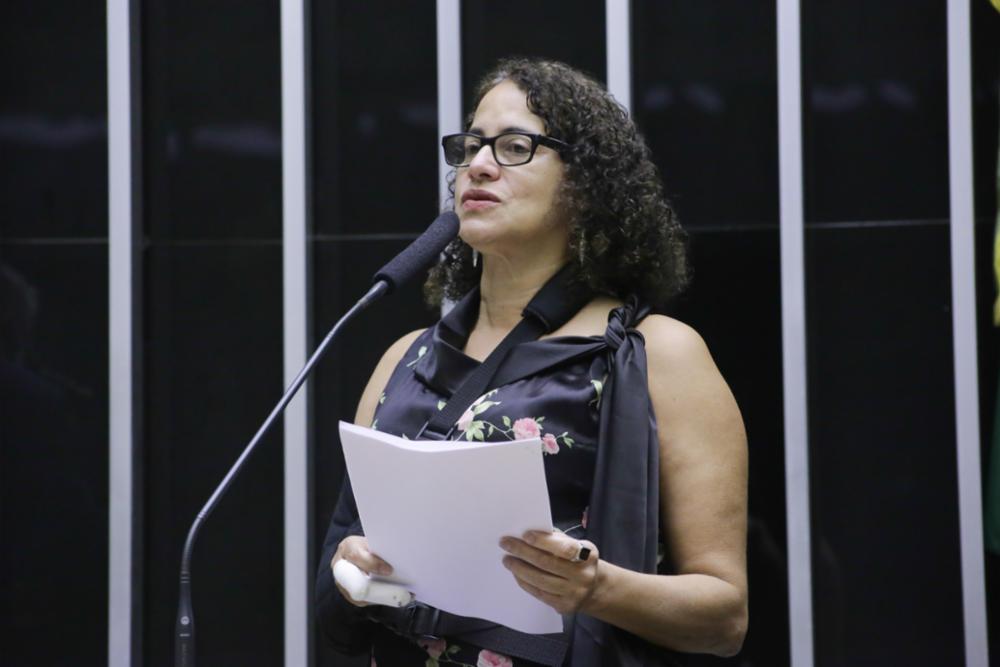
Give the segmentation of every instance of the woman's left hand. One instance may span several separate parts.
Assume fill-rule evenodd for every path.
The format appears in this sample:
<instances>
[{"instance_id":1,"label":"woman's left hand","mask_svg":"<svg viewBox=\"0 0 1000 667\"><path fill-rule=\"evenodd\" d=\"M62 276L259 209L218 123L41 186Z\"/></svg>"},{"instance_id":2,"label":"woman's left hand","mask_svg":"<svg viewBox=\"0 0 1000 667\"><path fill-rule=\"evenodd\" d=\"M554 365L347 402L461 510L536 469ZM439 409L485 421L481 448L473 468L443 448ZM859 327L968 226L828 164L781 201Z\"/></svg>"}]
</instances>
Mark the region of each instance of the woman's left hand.
<instances>
[{"instance_id":1,"label":"woman's left hand","mask_svg":"<svg viewBox=\"0 0 1000 667\"><path fill-rule=\"evenodd\" d=\"M512 573L521 588L562 614L569 614L583 610L593 599L598 586L598 574L599 556L596 546L588 541L574 539L560 532L547 533L529 530L521 539L507 537L501 538L500 545L509 555L503 557L503 563ZM581 551L581 546L590 550L585 559L575 560Z\"/></svg>"}]
</instances>

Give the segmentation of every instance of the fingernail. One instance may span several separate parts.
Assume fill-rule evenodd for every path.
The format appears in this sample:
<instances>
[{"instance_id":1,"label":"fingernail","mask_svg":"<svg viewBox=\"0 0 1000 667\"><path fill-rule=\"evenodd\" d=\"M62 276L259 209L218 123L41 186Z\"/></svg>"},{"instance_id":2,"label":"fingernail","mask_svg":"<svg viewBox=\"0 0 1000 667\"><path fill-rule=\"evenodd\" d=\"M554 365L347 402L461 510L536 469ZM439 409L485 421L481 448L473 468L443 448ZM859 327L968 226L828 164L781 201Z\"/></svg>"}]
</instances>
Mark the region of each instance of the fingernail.
<instances>
[{"instance_id":1,"label":"fingernail","mask_svg":"<svg viewBox=\"0 0 1000 667\"><path fill-rule=\"evenodd\" d=\"M511 546L511 541L508 537L504 537L499 540L499 546L505 550L509 550Z\"/></svg>"}]
</instances>

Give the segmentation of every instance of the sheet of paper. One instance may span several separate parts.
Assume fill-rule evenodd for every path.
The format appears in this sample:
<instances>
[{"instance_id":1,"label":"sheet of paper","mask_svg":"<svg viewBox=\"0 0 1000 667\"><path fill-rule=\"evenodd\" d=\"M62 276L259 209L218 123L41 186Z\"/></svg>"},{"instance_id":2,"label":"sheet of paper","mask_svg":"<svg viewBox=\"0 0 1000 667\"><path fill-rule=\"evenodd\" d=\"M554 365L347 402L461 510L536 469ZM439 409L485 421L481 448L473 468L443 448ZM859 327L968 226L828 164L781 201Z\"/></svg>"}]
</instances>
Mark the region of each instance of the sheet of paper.
<instances>
[{"instance_id":1,"label":"sheet of paper","mask_svg":"<svg viewBox=\"0 0 1000 667\"><path fill-rule=\"evenodd\" d=\"M538 438L514 442L412 441L342 422L340 432L347 467L361 519L371 549L394 567L394 575L384 579L407 586L419 601L455 614L489 620L526 633L550 633L563 631L562 617L554 610L522 590L501 561L504 553L497 543L503 535L519 536L528 529L550 531L552 523L542 457L542 445Z\"/></svg>"}]
</instances>

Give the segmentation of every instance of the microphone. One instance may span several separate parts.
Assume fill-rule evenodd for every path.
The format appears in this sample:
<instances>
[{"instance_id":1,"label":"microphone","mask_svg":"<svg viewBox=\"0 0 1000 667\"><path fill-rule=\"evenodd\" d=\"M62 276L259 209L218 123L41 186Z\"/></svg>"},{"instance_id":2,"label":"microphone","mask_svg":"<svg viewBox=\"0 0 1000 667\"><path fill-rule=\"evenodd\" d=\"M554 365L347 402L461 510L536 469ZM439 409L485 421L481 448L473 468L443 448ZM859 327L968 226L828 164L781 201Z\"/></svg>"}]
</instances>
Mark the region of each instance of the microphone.
<instances>
[{"instance_id":1,"label":"microphone","mask_svg":"<svg viewBox=\"0 0 1000 667\"><path fill-rule=\"evenodd\" d=\"M373 282L384 281L389 285L388 293L407 282L415 275L420 273L434 263L442 251L458 235L459 223L457 215L451 211L445 211L435 220L424 233L374 275Z\"/></svg>"},{"instance_id":2,"label":"microphone","mask_svg":"<svg viewBox=\"0 0 1000 667\"><path fill-rule=\"evenodd\" d=\"M195 635L193 607L191 599L191 571L190 564L194 543L201 525L214 509L240 471L245 461L268 432L322 357L333 339L347 321L378 298L412 279L435 262L442 251L458 234L459 222L454 212L445 212L440 215L423 234L375 274L372 287L332 328L297 375L196 517L190 528L183 548L180 569L180 589L175 627L175 667L195 667L194 641Z\"/></svg>"}]
</instances>

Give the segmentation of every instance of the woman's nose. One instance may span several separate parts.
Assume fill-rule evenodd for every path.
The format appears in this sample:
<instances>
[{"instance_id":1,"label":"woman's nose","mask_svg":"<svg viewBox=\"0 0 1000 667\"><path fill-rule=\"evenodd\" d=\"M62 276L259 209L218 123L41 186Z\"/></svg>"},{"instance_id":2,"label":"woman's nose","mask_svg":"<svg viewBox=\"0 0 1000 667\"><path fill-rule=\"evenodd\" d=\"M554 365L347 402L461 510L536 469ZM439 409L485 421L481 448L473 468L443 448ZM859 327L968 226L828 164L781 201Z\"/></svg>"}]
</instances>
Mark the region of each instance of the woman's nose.
<instances>
[{"instance_id":1,"label":"woman's nose","mask_svg":"<svg viewBox=\"0 0 1000 667\"><path fill-rule=\"evenodd\" d=\"M487 145L483 145L473 158L469 165L469 174L472 179L489 179L496 178L499 174L499 166L495 161L491 147Z\"/></svg>"}]
</instances>

